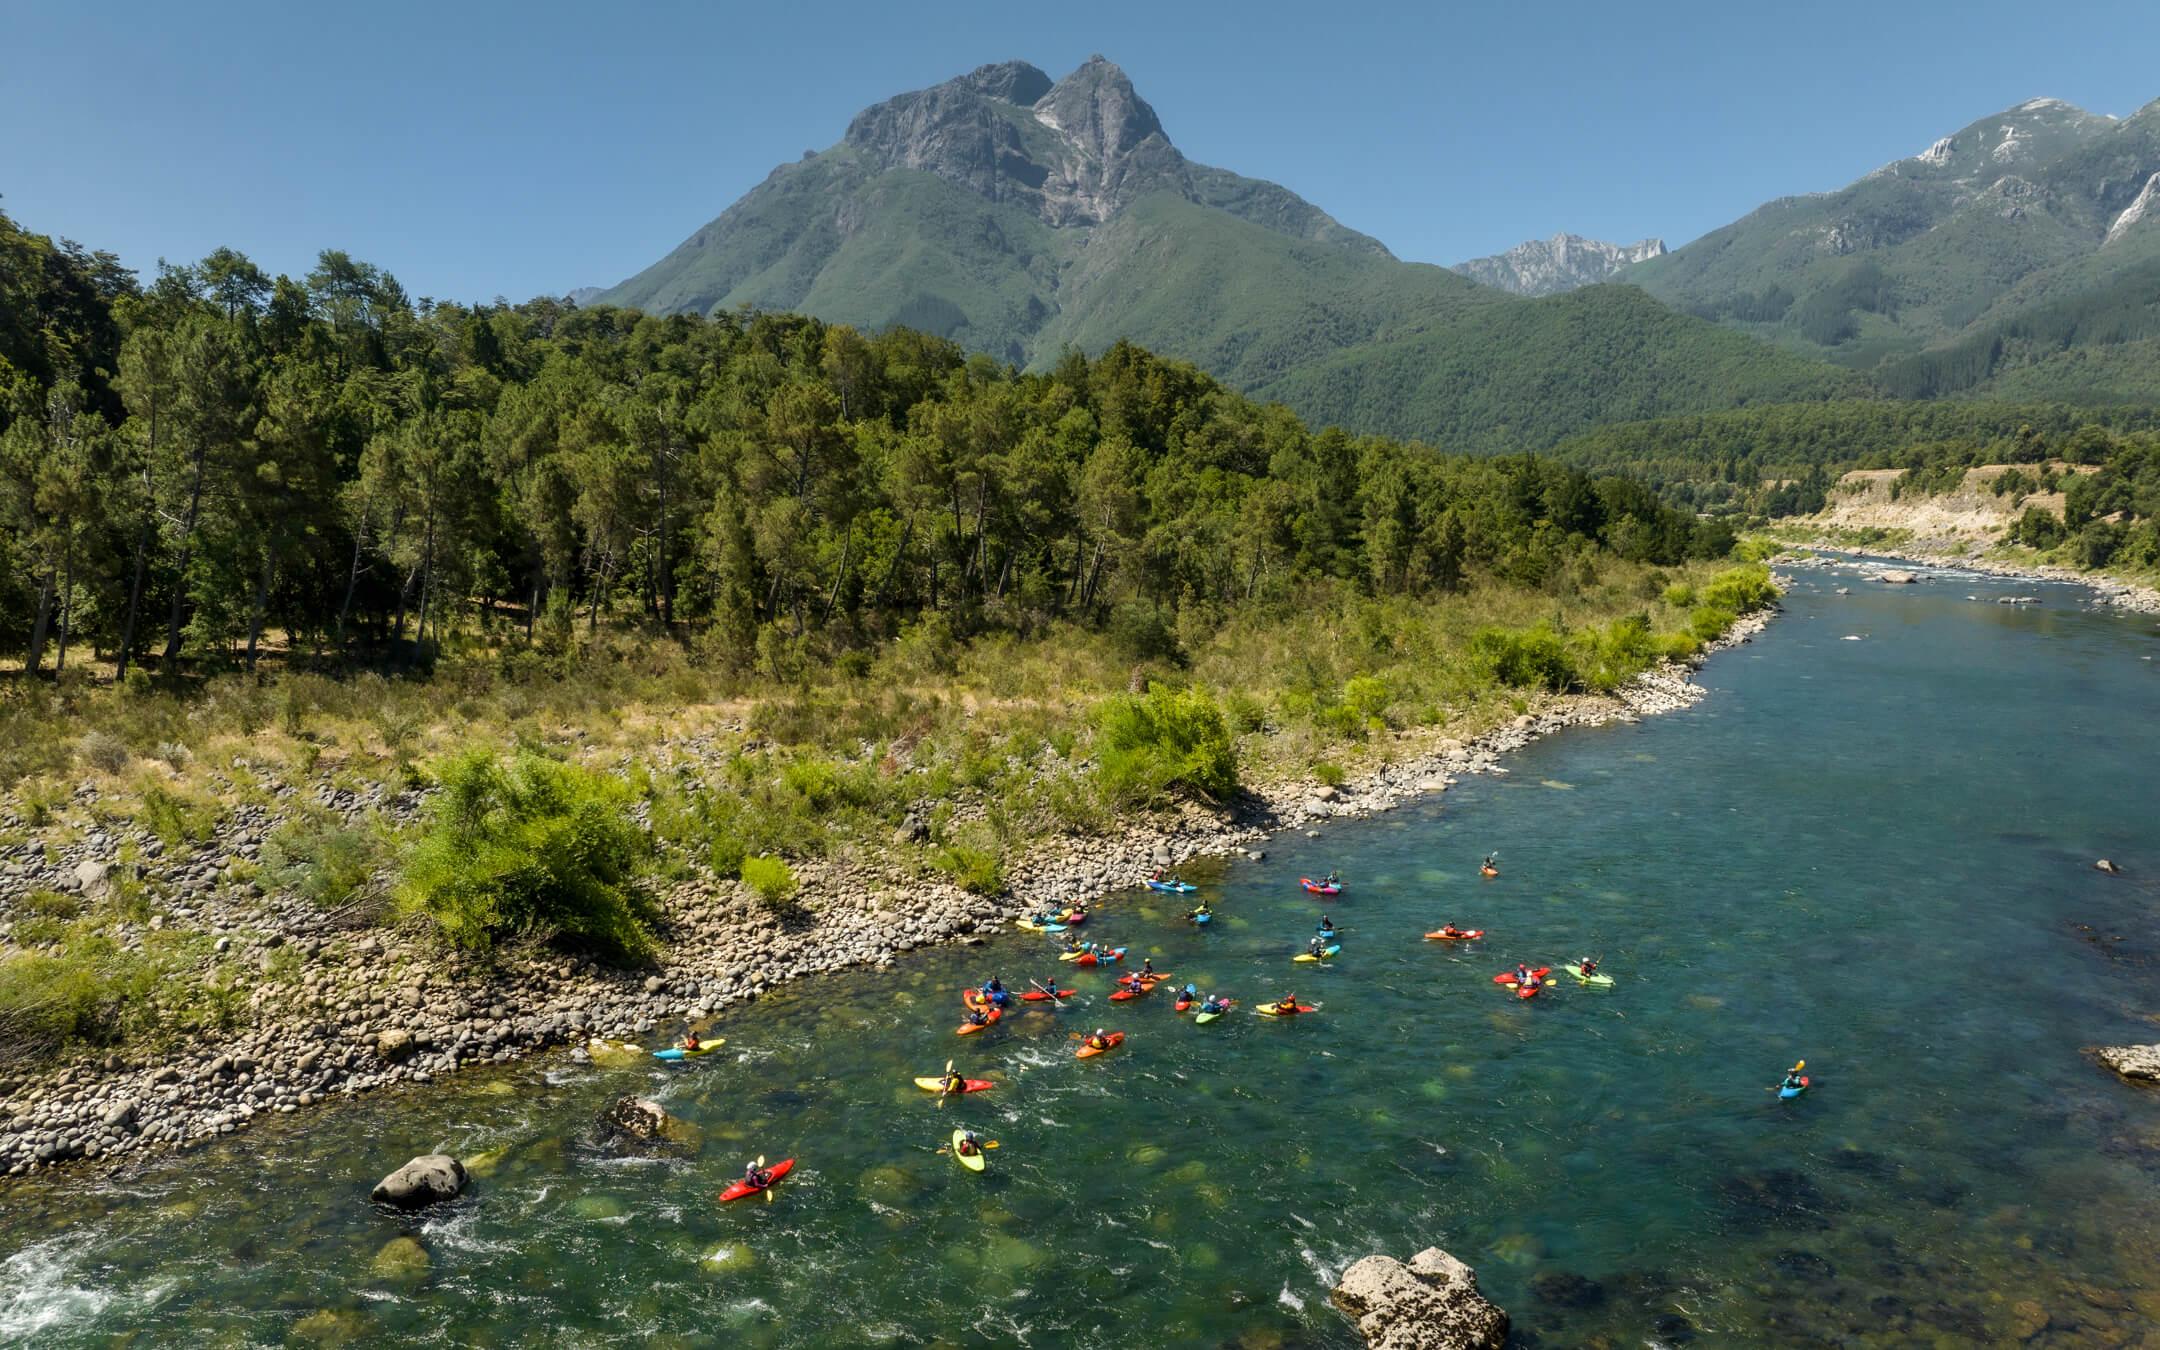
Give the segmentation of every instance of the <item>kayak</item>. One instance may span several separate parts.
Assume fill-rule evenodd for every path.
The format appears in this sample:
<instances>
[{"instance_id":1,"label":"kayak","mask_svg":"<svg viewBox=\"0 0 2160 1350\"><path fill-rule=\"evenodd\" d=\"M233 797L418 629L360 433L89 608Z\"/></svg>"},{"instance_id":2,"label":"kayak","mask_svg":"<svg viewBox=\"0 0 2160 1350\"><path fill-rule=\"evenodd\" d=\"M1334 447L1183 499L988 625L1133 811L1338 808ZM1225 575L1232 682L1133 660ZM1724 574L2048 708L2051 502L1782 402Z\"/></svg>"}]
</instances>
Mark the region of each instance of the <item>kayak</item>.
<instances>
[{"instance_id":1,"label":"kayak","mask_svg":"<svg viewBox=\"0 0 2160 1350\"><path fill-rule=\"evenodd\" d=\"M1151 982L1144 982L1120 988L1109 995L1110 1001L1125 1001L1141 997L1151 992L1155 985Z\"/></svg>"},{"instance_id":2,"label":"kayak","mask_svg":"<svg viewBox=\"0 0 2160 1350\"><path fill-rule=\"evenodd\" d=\"M724 1040L717 1039L702 1043L697 1049L689 1050L677 1047L663 1049L652 1052L655 1059L668 1062L678 1062L703 1056L710 1053L724 1044Z\"/></svg>"},{"instance_id":3,"label":"kayak","mask_svg":"<svg viewBox=\"0 0 2160 1350\"><path fill-rule=\"evenodd\" d=\"M1315 935L1325 942L1331 942L1339 936L1337 930L1330 928L1324 928L1315 930Z\"/></svg>"},{"instance_id":4,"label":"kayak","mask_svg":"<svg viewBox=\"0 0 2160 1350\"><path fill-rule=\"evenodd\" d=\"M1570 963L1562 967L1563 970L1585 985L1596 987L1610 987L1615 983L1609 975L1594 972L1587 976L1581 973L1580 963Z\"/></svg>"},{"instance_id":5,"label":"kayak","mask_svg":"<svg viewBox=\"0 0 2160 1350\"><path fill-rule=\"evenodd\" d=\"M1515 972L1507 971L1493 976L1493 983L1512 986L1518 982ZM1541 981L1550 973L1550 968L1532 968L1531 974Z\"/></svg>"},{"instance_id":6,"label":"kayak","mask_svg":"<svg viewBox=\"0 0 2160 1350\"><path fill-rule=\"evenodd\" d=\"M1781 1085L1778 1095L1782 1099L1792 1099L1802 1094L1809 1085L1810 1080L1808 1076L1802 1076L1798 1087L1786 1087Z\"/></svg>"},{"instance_id":7,"label":"kayak","mask_svg":"<svg viewBox=\"0 0 2160 1350\"><path fill-rule=\"evenodd\" d=\"M1078 925L1084 923L1088 917L1088 912L1082 909L1069 909L1057 916L1056 922L1068 925Z\"/></svg>"},{"instance_id":8,"label":"kayak","mask_svg":"<svg viewBox=\"0 0 2160 1350\"><path fill-rule=\"evenodd\" d=\"M1213 917L1211 912L1203 911L1188 916L1191 922L1198 926L1205 925L1211 922Z\"/></svg>"},{"instance_id":9,"label":"kayak","mask_svg":"<svg viewBox=\"0 0 2160 1350\"><path fill-rule=\"evenodd\" d=\"M983 1152L979 1150L973 1154L965 1154L960 1151L961 1144L967 1133L964 1129L954 1129L951 1138L951 1152L963 1167L976 1172L981 1172L985 1169L986 1158Z\"/></svg>"},{"instance_id":10,"label":"kayak","mask_svg":"<svg viewBox=\"0 0 2160 1350\"><path fill-rule=\"evenodd\" d=\"M1023 930L1050 933L1058 933L1067 931L1067 926L1061 923L1038 919L1022 919L1017 921L1016 925Z\"/></svg>"},{"instance_id":11,"label":"kayak","mask_svg":"<svg viewBox=\"0 0 2160 1350\"><path fill-rule=\"evenodd\" d=\"M718 1194L718 1201L728 1202L761 1192L777 1182L791 1170L795 1160L790 1158L779 1161L768 1169L769 1179L765 1186L753 1186L740 1178Z\"/></svg>"},{"instance_id":12,"label":"kayak","mask_svg":"<svg viewBox=\"0 0 2160 1350\"><path fill-rule=\"evenodd\" d=\"M1203 1011L1196 1014L1194 1020L1195 1024L1205 1024L1217 1019L1222 1015L1222 1010L1216 1011ZM1225 1002L1225 1007L1234 1006L1234 1000Z\"/></svg>"},{"instance_id":13,"label":"kayak","mask_svg":"<svg viewBox=\"0 0 2160 1350\"><path fill-rule=\"evenodd\" d=\"M1490 866L1481 866L1480 871L1482 875L1489 878L1499 876L1498 869Z\"/></svg>"},{"instance_id":14,"label":"kayak","mask_svg":"<svg viewBox=\"0 0 2160 1350\"><path fill-rule=\"evenodd\" d=\"M920 1089L943 1094L945 1087L945 1078L932 1076L930 1077L916 1077L913 1081ZM991 1080L964 1079L960 1095L988 1090L996 1086Z\"/></svg>"},{"instance_id":15,"label":"kayak","mask_svg":"<svg viewBox=\"0 0 2160 1350\"><path fill-rule=\"evenodd\" d=\"M1122 1043L1125 1035L1122 1031L1108 1033L1105 1038L1106 1046L1099 1047L1083 1043L1077 1051L1076 1058L1087 1058L1096 1056Z\"/></svg>"},{"instance_id":16,"label":"kayak","mask_svg":"<svg viewBox=\"0 0 2160 1350\"><path fill-rule=\"evenodd\" d=\"M1010 990L1001 990L995 994L985 994L977 987L963 987L962 994L963 1004L970 1008L982 1007L986 1010L993 1007L1001 1007L1010 1002L1012 995Z\"/></svg>"},{"instance_id":17,"label":"kayak","mask_svg":"<svg viewBox=\"0 0 2160 1350\"><path fill-rule=\"evenodd\" d=\"M974 1034L985 1029L989 1026L997 1023L1002 1018L1002 1009L993 1008L988 1011L988 1021L984 1023L964 1023L957 1028L957 1034L964 1035Z\"/></svg>"},{"instance_id":18,"label":"kayak","mask_svg":"<svg viewBox=\"0 0 2160 1350\"><path fill-rule=\"evenodd\" d=\"M1053 1000L1053 994L1039 989L1026 991L1022 996L1023 1000L1036 1002ZM1078 990L1067 989L1056 990L1054 997L1059 998L1072 997Z\"/></svg>"},{"instance_id":19,"label":"kayak","mask_svg":"<svg viewBox=\"0 0 2160 1350\"><path fill-rule=\"evenodd\" d=\"M1152 985L1168 978L1173 973L1166 971L1137 971L1118 977L1117 983L1123 985L1147 984Z\"/></svg>"},{"instance_id":20,"label":"kayak","mask_svg":"<svg viewBox=\"0 0 2160 1350\"><path fill-rule=\"evenodd\" d=\"M1300 884L1307 892L1323 895L1337 895L1341 893L1342 888L1339 883L1327 882L1317 882L1309 878L1300 877Z\"/></svg>"},{"instance_id":21,"label":"kayak","mask_svg":"<svg viewBox=\"0 0 2160 1350\"><path fill-rule=\"evenodd\" d=\"M1180 881L1163 881L1148 879L1144 883L1149 889L1161 892L1174 893L1188 893L1197 891L1198 887L1193 884Z\"/></svg>"},{"instance_id":22,"label":"kayak","mask_svg":"<svg viewBox=\"0 0 2160 1350\"><path fill-rule=\"evenodd\" d=\"M1318 1005L1307 1005L1297 1004L1287 1005L1277 1002L1271 1002L1257 1005L1255 1010L1258 1014L1268 1016L1291 1016L1316 1012Z\"/></svg>"},{"instance_id":23,"label":"kayak","mask_svg":"<svg viewBox=\"0 0 2160 1350\"><path fill-rule=\"evenodd\" d=\"M1293 959L1297 962L1317 962L1332 958L1340 951L1340 944L1331 944L1324 947L1318 955L1310 952L1297 954Z\"/></svg>"},{"instance_id":24,"label":"kayak","mask_svg":"<svg viewBox=\"0 0 2160 1350\"><path fill-rule=\"evenodd\" d=\"M1482 938L1485 934L1485 930L1463 930L1451 934L1441 929L1423 934L1427 940L1440 940L1467 941Z\"/></svg>"},{"instance_id":25,"label":"kayak","mask_svg":"<svg viewBox=\"0 0 2160 1350\"><path fill-rule=\"evenodd\" d=\"M1173 1005L1174 1012L1181 1014L1187 1011L1201 1000L1196 997L1181 991Z\"/></svg>"},{"instance_id":26,"label":"kayak","mask_svg":"<svg viewBox=\"0 0 2160 1350\"><path fill-rule=\"evenodd\" d=\"M1090 967L1102 963L1113 963L1123 958L1126 949L1122 947L1101 952L1095 951L1068 952L1059 954L1059 960L1073 962L1084 967Z\"/></svg>"}]
</instances>

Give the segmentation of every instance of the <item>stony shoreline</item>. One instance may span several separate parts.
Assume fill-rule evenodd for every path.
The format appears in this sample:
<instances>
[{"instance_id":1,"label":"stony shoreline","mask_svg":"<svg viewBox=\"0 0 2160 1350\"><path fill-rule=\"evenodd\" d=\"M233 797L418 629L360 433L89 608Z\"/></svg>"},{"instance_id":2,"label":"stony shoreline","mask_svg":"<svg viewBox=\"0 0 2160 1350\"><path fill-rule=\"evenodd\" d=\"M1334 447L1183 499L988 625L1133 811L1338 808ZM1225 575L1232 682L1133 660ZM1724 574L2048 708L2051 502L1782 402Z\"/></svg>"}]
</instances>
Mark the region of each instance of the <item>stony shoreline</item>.
<instances>
[{"instance_id":1,"label":"stony shoreline","mask_svg":"<svg viewBox=\"0 0 2160 1350\"><path fill-rule=\"evenodd\" d=\"M554 1046L588 1058L588 1047L698 1023L789 980L857 966L890 967L902 952L946 942L979 943L1029 912L1137 886L1155 866L1257 849L1272 834L1392 809L1469 774L1506 772L1499 757L1558 730L1623 722L1690 707L1705 695L1689 675L1711 653L1749 641L1776 611L1746 616L1692 664L1649 671L1613 695L1549 696L1509 723L1469 739L1404 734L1390 763L1334 789L1298 779L1255 786L1222 811L1191 806L1108 839L1046 839L1008 867L1009 891L995 898L883 874L872 860L804 862L796 871L814 907L776 915L734 881L690 880L665 893L665 953L657 970L623 972L541 949L500 955L486 964L445 951L425 936L397 929L335 930L319 915L221 882L220 857L254 857L271 823L260 808L240 808L222 825L220 837L187 856L157 860L186 886L184 916L215 934L219 953L250 966L247 1029L148 1061L113 1052L13 1078L0 1070L0 1175L19 1177L84 1160L111 1162L235 1133L258 1116L288 1114L392 1084L427 1082L465 1066L503 1063ZM0 860L0 899L41 887L89 893L110 882L112 840L91 838L46 861ZM379 804L409 815L418 799L332 801L348 813Z\"/></svg>"},{"instance_id":2,"label":"stony shoreline","mask_svg":"<svg viewBox=\"0 0 2160 1350\"><path fill-rule=\"evenodd\" d=\"M1935 569L1955 569L2004 578L2070 583L2098 593L2101 603L2132 612L2160 615L2160 589L2095 573L2049 564L2021 565L1993 559L1965 557L1947 552L1931 552L1914 549L1899 550L1880 546L1853 547L1824 541L1810 547L1902 562Z\"/></svg>"}]
</instances>

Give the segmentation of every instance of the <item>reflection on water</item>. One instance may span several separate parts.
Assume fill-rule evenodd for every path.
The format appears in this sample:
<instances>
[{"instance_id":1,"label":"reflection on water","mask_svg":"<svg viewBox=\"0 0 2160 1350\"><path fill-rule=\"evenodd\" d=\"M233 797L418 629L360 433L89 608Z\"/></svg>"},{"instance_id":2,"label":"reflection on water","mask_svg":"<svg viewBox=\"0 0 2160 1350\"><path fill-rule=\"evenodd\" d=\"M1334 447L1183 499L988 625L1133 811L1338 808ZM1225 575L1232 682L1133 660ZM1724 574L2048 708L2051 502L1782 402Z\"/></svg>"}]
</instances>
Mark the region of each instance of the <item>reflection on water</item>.
<instances>
[{"instance_id":1,"label":"reflection on water","mask_svg":"<svg viewBox=\"0 0 2160 1350\"><path fill-rule=\"evenodd\" d=\"M89 1344L137 1328L151 1341L584 1345L600 1336L664 1344L1349 1345L1326 1288L1357 1257L1439 1244L1478 1267L1487 1290L1545 1343L1619 1341L2110 1344L2160 1325L2160 1100L2127 1089L2079 1058L2083 1044L2154 1036L2145 1015L2160 1001L2151 806L2160 796L2160 701L2154 624L2078 611L2060 588L2040 607L1995 606L1986 580L1831 595L1832 578L1808 577L1772 632L1705 673L1717 695L1690 713L1542 742L1499 777L1224 868L1208 892L1221 920L1203 934L1138 896L1105 907L1090 929L1243 1006L1203 1028L1159 997L1109 1005L1109 977L1055 965L1035 937L914 956L896 973L820 978L722 1019L726 1050L678 1070L547 1061L287 1119L107 1183L68 1178L0 1191L0 1341ZM475 1162L471 1196L417 1220L371 1210L365 1187L408 1156L441 1146ZM994 973L1019 985L1056 970L1083 991L1072 1008L1032 1008L967 1041L953 1036L960 984ZM651 1094L698 1130L695 1146L622 1157L597 1141L591 1121L621 1091ZM1510 998L1492 973L1601 953L1616 986ZM1344 953L1322 969L1290 963L1320 912L1294 878L1338 866L1352 889L1327 905L1344 932ZM770 1201L711 1201L753 1155L801 1160ZM999 1087L940 1108L908 1081L948 1060ZM933 1151L961 1124L1000 1141L980 1176ZM1118 1052L1078 1062L1070 1036L1099 1024L1129 1031ZM1293 990L1323 1011L1280 1023L1249 1010ZM1804 1055L1815 1086L1794 1103L1774 1098L1779 1072ZM1491 930L1468 947L1418 939L1447 920ZM1497 848L1507 875L1480 880L1476 861ZM2100 855L2128 865L2124 880L2092 871Z\"/></svg>"}]
</instances>

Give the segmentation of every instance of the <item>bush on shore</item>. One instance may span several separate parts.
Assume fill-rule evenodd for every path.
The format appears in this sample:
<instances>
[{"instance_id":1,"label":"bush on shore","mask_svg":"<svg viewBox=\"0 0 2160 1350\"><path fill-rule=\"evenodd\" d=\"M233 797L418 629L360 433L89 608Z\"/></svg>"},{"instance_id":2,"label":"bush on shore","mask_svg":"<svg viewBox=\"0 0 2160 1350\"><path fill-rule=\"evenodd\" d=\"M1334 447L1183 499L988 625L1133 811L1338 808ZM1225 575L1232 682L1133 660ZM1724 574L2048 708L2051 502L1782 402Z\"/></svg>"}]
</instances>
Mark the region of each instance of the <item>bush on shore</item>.
<instances>
[{"instance_id":1,"label":"bush on shore","mask_svg":"<svg viewBox=\"0 0 2160 1350\"><path fill-rule=\"evenodd\" d=\"M1152 803L1184 791L1215 801L1225 800L1238 789L1237 755L1220 708L1206 691L1194 688L1176 689L1153 682L1144 695L1119 695L1106 700L1099 713L1099 772L1102 789L1114 801L1135 805Z\"/></svg>"},{"instance_id":2,"label":"bush on shore","mask_svg":"<svg viewBox=\"0 0 2160 1350\"><path fill-rule=\"evenodd\" d=\"M421 836L408 852L396 896L401 913L425 915L454 946L484 952L508 937L528 935L617 962L633 962L651 956L656 906L639 885L638 868L647 851L643 836L629 823L630 790L611 777L524 749L506 764L486 750L470 750L450 760L435 774L440 788Z\"/></svg>"}]
</instances>

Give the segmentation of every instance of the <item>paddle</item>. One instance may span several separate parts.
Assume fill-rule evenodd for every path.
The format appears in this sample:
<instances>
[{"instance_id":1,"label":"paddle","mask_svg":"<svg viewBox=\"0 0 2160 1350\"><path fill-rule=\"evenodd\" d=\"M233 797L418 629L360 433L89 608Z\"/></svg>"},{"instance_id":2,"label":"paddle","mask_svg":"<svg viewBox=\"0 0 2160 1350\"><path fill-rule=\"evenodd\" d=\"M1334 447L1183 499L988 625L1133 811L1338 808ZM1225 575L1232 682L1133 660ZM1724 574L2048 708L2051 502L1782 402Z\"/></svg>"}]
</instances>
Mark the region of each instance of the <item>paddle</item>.
<instances>
[{"instance_id":1,"label":"paddle","mask_svg":"<svg viewBox=\"0 0 2160 1350\"><path fill-rule=\"evenodd\" d=\"M985 1151L1001 1147L999 1141L995 1140L981 1141L980 1147ZM951 1145L938 1147L935 1152L942 1155L952 1152Z\"/></svg>"},{"instance_id":2,"label":"paddle","mask_svg":"<svg viewBox=\"0 0 2160 1350\"><path fill-rule=\"evenodd\" d=\"M949 1058L945 1073L945 1081L938 1098L937 1108L941 1111L946 1099L953 1093L950 1085L954 1061Z\"/></svg>"},{"instance_id":3,"label":"paddle","mask_svg":"<svg viewBox=\"0 0 2160 1350\"><path fill-rule=\"evenodd\" d=\"M768 1180L761 1190L766 1203L772 1203L771 1180ZM766 1160L765 1155L760 1155L755 1161L754 1166L759 1172L763 1172Z\"/></svg>"},{"instance_id":4,"label":"paddle","mask_svg":"<svg viewBox=\"0 0 2160 1350\"><path fill-rule=\"evenodd\" d=\"M1028 982L1037 990L1046 994L1055 1005L1061 1004L1063 995L1054 988L1046 988L1039 983L1032 980Z\"/></svg>"}]
</instances>

